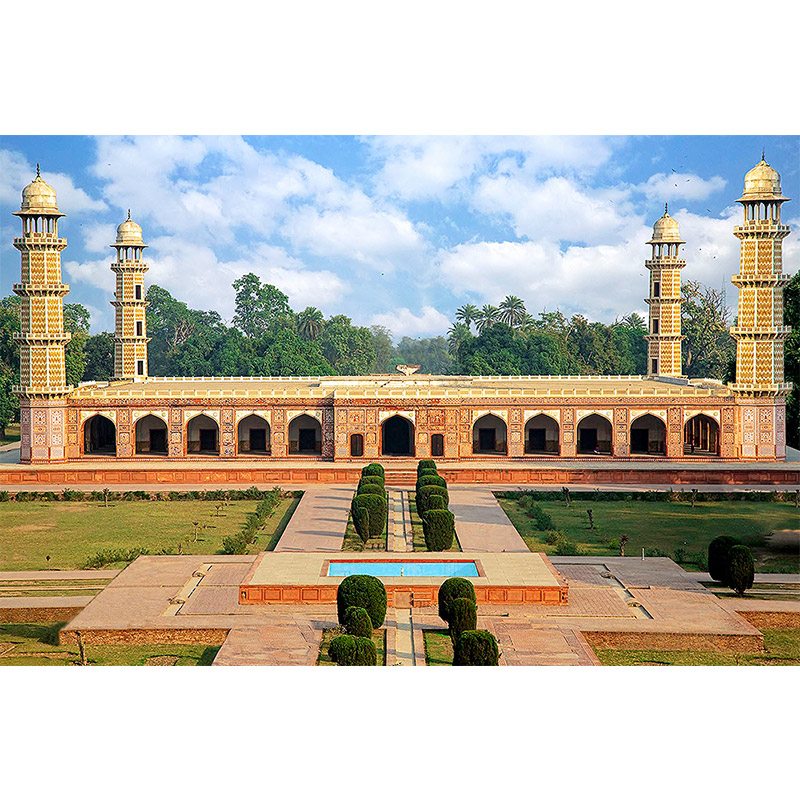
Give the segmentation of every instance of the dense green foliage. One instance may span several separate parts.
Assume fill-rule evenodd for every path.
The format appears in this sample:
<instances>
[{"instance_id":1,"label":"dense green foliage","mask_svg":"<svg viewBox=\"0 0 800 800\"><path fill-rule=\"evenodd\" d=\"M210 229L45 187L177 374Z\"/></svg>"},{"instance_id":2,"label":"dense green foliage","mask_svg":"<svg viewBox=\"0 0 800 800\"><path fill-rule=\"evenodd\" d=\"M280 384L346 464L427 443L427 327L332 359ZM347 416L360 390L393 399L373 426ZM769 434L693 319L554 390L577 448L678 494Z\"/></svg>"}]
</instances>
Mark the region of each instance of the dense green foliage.
<instances>
[{"instance_id":1,"label":"dense green foliage","mask_svg":"<svg viewBox=\"0 0 800 800\"><path fill-rule=\"evenodd\" d=\"M417 511L422 518L425 512L429 510L427 502L429 497L433 495L438 495L443 497L447 505L449 505L449 495L447 489L437 485L431 486L423 486L416 492Z\"/></svg>"},{"instance_id":2,"label":"dense green foliage","mask_svg":"<svg viewBox=\"0 0 800 800\"><path fill-rule=\"evenodd\" d=\"M464 631L473 630L477 629L477 604L471 599L464 597L457 597L450 602L448 610L449 616L448 625L451 638L454 644L459 638Z\"/></svg>"},{"instance_id":3,"label":"dense green foliage","mask_svg":"<svg viewBox=\"0 0 800 800\"><path fill-rule=\"evenodd\" d=\"M365 575L351 575L344 578L337 589L337 611L339 624L344 624L346 611L351 606L366 608L374 628L378 628L383 624L386 615L387 599L385 588L381 582L376 577Z\"/></svg>"},{"instance_id":4,"label":"dense green foliage","mask_svg":"<svg viewBox=\"0 0 800 800\"><path fill-rule=\"evenodd\" d=\"M339 666L377 666L377 650L372 639L346 634L335 637L331 642L328 651L331 659Z\"/></svg>"},{"instance_id":5,"label":"dense green foliage","mask_svg":"<svg viewBox=\"0 0 800 800\"><path fill-rule=\"evenodd\" d=\"M730 548L727 555L727 584L737 595L741 596L754 585L754 560L750 548L744 545L737 545Z\"/></svg>"},{"instance_id":6,"label":"dense green foliage","mask_svg":"<svg viewBox=\"0 0 800 800\"><path fill-rule=\"evenodd\" d=\"M379 475L362 475L362 477L360 478L358 486L359 488L365 485L377 485L383 488L385 484L385 480L383 476Z\"/></svg>"},{"instance_id":7,"label":"dense green foliage","mask_svg":"<svg viewBox=\"0 0 800 800\"><path fill-rule=\"evenodd\" d=\"M422 515L423 529L426 547L430 551L440 552L449 550L453 544L455 533L454 515L447 509L433 509L427 511Z\"/></svg>"},{"instance_id":8,"label":"dense green foliage","mask_svg":"<svg viewBox=\"0 0 800 800\"><path fill-rule=\"evenodd\" d=\"M351 509L353 519L353 523L355 530L362 542L366 543L370 537L370 517L369 510L366 505L353 503Z\"/></svg>"},{"instance_id":9,"label":"dense green foliage","mask_svg":"<svg viewBox=\"0 0 800 800\"><path fill-rule=\"evenodd\" d=\"M351 606L346 609L343 624L347 633L353 636L371 638L373 631L373 627L372 622L368 613L363 607Z\"/></svg>"},{"instance_id":10,"label":"dense green foliage","mask_svg":"<svg viewBox=\"0 0 800 800\"><path fill-rule=\"evenodd\" d=\"M357 491L357 495L369 495L371 494L383 497L385 496L385 490L382 485L374 483L366 483L358 486Z\"/></svg>"},{"instance_id":11,"label":"dense green foliage","mask_svg":"<svg viewBox=\"0 0 800 800\"><path fill-rule=\"evenodd\" d=\"M458 598L466 598L474 603L476 599L474 587L470 581L461 577L452 577L445 580L439 588L438 597L438 612L441 619L445 622L450 622L450 607L453 601Z\"/></svg>"},{"instance_id":12,"label":"dense green foliage","mask_svg":"<svg viewBox=\"0 0 800 800\"><path fill-rule=\"evenodd\" d=\"M800 272L796 272L784 290L784 324L792 327L791 331L785 343L784 349L785 371L785 380L793 384L794 388L787 399L787 415L786 426L787 442L791 447L800 448Z\"/></svg>"},{"instance_id":13,"label":"dense green foliage","mask_svg":"<svg viewBox=\"0 0 800 800\"><path fill-rule=\"evenodd\" d=\"M223 538L222 552L226 554L242 554L246 553L250 545L254 543L259 535L264 529L268 521L275 513L282 498L282 493L279 487L274 487L257 505L255 511L248 515L242 528L237 534Z\"/></svg>"},{"instance_id":14,"label":"dense green foliage","mask_svg":"<svg viewBox=\"0 0 800 800\"><path fill-rule=\"evenodd\" d=\"M715 538L709 543L708 550L708 571L712 580L723 583L727 581L728 568L729 564L729 555L731 548L740 543L733 537L724 535Z\"/></svg>"},{"instance_id":15,"label":"dense green foliage","mask_svg":"<svg viewBox=\"0 0 800 800\"><path fill-rule=\"evenodd\" d=\"M437 472L437 466L434 460L430 459L424 459L419 461L417 468L418 477L425 471L432 471L435 475Z\"/></svg>"},{"instance_id":16,"label":"dense green foliage","mask_svg":"<svg viewBox=\"0 0 800 800\"><path fill-rule=\"evenodd\" d=\"M428 497L426 501L428 510L430 511L435 510L442 510L447 509L447 502L444 496L433 494Z\"/></svg>"},{"instance_id":17,"label":"dense green foliage","mask_svg":"<svg viewBox=\"0 0 800 800\"><path fill-rule=\"evenodd\" d=\"M423 472L418 479L416 485L417 492L422 486L435 485L447 488L447 485L445 479L438 475L434 475Z\"/></svg>"},{"instance_id":18,"label":"dense green foliage","mask_svg":"<svg viewBox=\"0 0 800 800\"><path fill-rule=\"evenodd\" d=\"M369 532L370 538L376 538L381 537L385 529L388 517L388 508L385 495L381 490L381 494L356 494L353 499L351 505L351 512L355 521L355 509L358 507L366 508L369 513Z\"/></svg>"},{"instance_id":19,"label":"dense green foliage","mask_svg":"<svg viewBox=\"0 0 800 800\"><path fill-rule=\"evenodd\" d=\"M489 631L481 630L468 630L461 633L455 643L453 666L497 666L499 659L499 647L496 639Z\"/></svg>"},{"instance_id":20,"label":"dense green foliage","mask_svg":"<svg viewBox=\"0 0 800 800\"><path fill-rule=\"evenodd\" d=\"M382 465L378 463L371 463L362 468L361 475L362 473L362 477L371 476L378 476L385 479L385 471Z\"/></svg>"}]
</instances>

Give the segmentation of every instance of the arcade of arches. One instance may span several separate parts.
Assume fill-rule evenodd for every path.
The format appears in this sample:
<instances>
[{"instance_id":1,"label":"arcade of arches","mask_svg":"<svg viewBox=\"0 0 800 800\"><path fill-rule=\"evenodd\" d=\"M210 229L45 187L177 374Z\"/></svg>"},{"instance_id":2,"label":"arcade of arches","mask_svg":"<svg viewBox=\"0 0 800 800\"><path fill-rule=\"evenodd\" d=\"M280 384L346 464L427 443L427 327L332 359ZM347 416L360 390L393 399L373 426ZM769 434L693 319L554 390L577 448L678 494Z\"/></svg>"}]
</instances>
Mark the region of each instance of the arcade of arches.
<instances>
[{"instance_id":1,"label":"arcade of arches","mask_svg":"<svg viewBox=\"0 0 800 800\"><path fill-rule=\"evenodd\" d=\"M480 417L473 425L473 453L483 455L507 455L507 427L505 421L491 412Z\"/></svg>"},{"instance_id":2,"label":"arcade of arches","mask_svg":"<svg viewBox=\"0 0 800 800\"><path fill-rule=\"evenodd\" d=\"M167 425L163 420L151 413L137 421L135 427L135 453L146 455L164 455L168 454L167 435Z\"/></svg>"}]
</instances>

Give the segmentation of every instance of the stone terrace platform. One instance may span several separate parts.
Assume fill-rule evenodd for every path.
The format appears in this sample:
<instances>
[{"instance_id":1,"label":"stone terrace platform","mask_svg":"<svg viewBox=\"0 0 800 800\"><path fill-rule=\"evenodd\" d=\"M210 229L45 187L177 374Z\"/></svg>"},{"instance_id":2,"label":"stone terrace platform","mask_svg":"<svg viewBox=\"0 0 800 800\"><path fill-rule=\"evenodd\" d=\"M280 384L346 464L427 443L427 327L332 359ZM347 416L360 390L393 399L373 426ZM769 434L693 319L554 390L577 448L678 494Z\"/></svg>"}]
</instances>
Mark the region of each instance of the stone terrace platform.
<instances>
[{"instance_id":1,"label":"stone terrace platform","mask_svg":"<svg viewBox=\"0 0 800 800\"><path fill-rule=\"evenodd\" d=\"M474 562L480 577L469 578L474 585L478 604L492 604L527 605L531 604L566 605L568 598L568 587L546 556L538 553L388 553L341 553L334 556L318 553L288 553L269 552L260 554L240 588L239 602L244 605L265 604L335 603L338 585L344 578L328 576L328 566L334 562L419 562L426 563L449 562ZM438 599L438 589L445 577L381 577L386 589L389 606L407 607L413 603L414 608L435 605Z\"/></svg>"},{"instance_id":2,"label":"stone terrace platform","mask_svg":"<svg viewBox=\"0 0 800 800\"><path fill-rule=\"evenodd\" d=\"M129 487L133 488L212 487L314 483L357 484L364 462L330 462L314 458L278 459L222 459L218 457L189 457L179 460L153 458L128 460L105 459L97 457L74 463L33 466L6 462L0 463L0 490L56 490L66 486L76 488ZM671 461L653 457L629 458L587 456L580 459L492 458L463 459L459 461L437 460L440 473L450 484L549 485L765 486L800 488L800 462L756 463L696 459ZM388 485L412 486L416 478L417 460L381 456Z\"/></svg>"}]
</instances>

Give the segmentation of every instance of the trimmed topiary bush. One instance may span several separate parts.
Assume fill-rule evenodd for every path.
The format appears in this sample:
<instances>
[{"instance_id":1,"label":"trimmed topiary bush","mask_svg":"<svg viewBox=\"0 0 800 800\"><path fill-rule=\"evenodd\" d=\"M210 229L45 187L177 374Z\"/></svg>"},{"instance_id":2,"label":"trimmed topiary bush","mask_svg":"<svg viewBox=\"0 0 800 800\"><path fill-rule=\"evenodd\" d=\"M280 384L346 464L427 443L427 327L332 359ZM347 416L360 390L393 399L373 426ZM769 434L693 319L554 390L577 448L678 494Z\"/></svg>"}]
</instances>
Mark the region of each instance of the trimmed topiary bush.
<instances>
[{"instance_id":1,"label":"trimmed topiary bush","mask_svg":"<svg viewBox=\"0 0 800 800\"><path fill-rule=\"evenodd\" d=\"M744 545L735 545L728 551L727 584L739 596L743 596L747 590L753 586L754 578L754 562L750 548Z\"/></svg>"},{"instance_id":2,"label":"trimmed topiary bush","mask_svg":"<svg viewBox=\"0 0 800 800\"><path fill-rule=\"evenodd\" d=\"M368 475L366 476L362 476L359 482L358 487L370 484L373 485L378 485L384 487L385 483L385 479L379 475Z\"/></svg>"},{"instance_id":3,"label":"trimmed topiary bush","mask_svg":"<svg viewBox=\"0 0 800 800\"><path fill-rule=\"evenodd\" d=\"M425 470L436 472L437 468L435 461L431 459L424 459L420 460L417 466L417 471L418 475L422 473Z\"/></svg>"},{"instance_id":4,"label":"trimmed topiary bush","mask_svg":"<svg viewBox=\"0 0 800 800\"><path fill-rule=\"evenodd\" d=\"M359 486L357 490L358 495L374 494L382 496L385 496L385 489L383 485L375 484L364 484Z\"/></svg>"},{"instance_id":5,"label":"trimmed topiary bush","mask_svg":"<svg viewBox=\"0 0 800 800\"><path fill-rule=\"evenodd\" d=\"M440 509L426 511L422 518L424 535L426 547L429 551L446 551L452 547L455 534L454 515L448 510Z\"/></svg>"},{"instance_id":6,"label":"trimmed topiary bush","mask_svg":"<svg viewBox=\"0 0 800 800\"><path fill-rule=\"evenodd\" d=\"M453 601L458 598L465 598L470 600L475 604L476 598L474 587L471 581L461 577L452 577L445 580L439 588L438 597L438 612L441 619L449 624L450 618L449 608Z\"/></svg>"},{"instance_id":7,"label":"trimmed topiary bush","mask_svg":"<svg viewBox=\"0 0 800 800\"><path fill-rule=\"evenodd\" d=\"M738 540L730 536L723 535L715 538L709 543L708 550L708 570L713 581L725 583L727 579L729 556L729 552L735 545L739 544Z\"/></svg>"},{"instance_id":8,"label":"trimmed topiary bush","mask_svg":"<svg viewBox=\"0 0 800 800\"><path fill-rule=\"evenodd\" d=\"M362 468L361 476L379 476L383 478L385 477L385 471L382 465L377 463L371 463Z\"/></svg>"},{"instance_id":9,"label":"trimmed topiary bush","mask_svg":"<svg viewBox=\"0 0 800 800\"><path fill-rule=\"evenodd\" d=\"M375 645L371 639L346 634L334 637L329 646L329 657L339 666L375 666L377 662L377 653Z\"/></svg>"},{"instance_id":10,"label":"trimmed topiary bush","mask_svg":"<svg viewBox=\"0 0 800 800\"><path fill-rule=\"evenodd\" d=\"M419 476L416 485L417 492L422 486L433 485L437 485L446 488L447 486L445 479L438 475L424 474Z\"/></svg>"},{"instance_id":11,"label":"trimmed topiary bush","mask_svg":"<svg viewBox=\"0 0 800 800\"><path fill-rule=\"evenodd\" d=\"M445 503L449 506L449 495L446 488L435 485L430 486L422 486L416 493L417 512L422 516L429 508L427 504L428 498L432 495L440 495L445 499Z\"/></svg>"},{"instance_id":12,"label":"trimmed topiary bush","mask_svg":"<svg viewBox=\"0 0 800 800\"><path fill-rule=\"evenodd\" d=\"M461 633L455 643L453 666L497 666L499 661L499 647L496 639L489 631L481 630L468 630Z\"/></svg>"},{"instance_id":13,"label":"trimmed topiary bush","mask_svg":"<svg viewBox=\"0 0 800 800\"><path fill-rule=\"evenodd\" d=\"M344 619L344 627L347 633L353 636L371 638L373 633L373 626L369 615L365 608L356 606L351 606L346 609Z\"/></svg>"},{"instance_id":14,"label":"trimmed topiary bush","mask_svg":"<svg viewBox=\"0 0 800 800\"><path fill-rule=\"evenodd\" d=\"M380 580L373 576L363 575L352 575L344 578L338 587L337 596L337 612L339 624L344 624L346 611L351 606L364 608L367 612L374 628L379 628L385 621L387 602L386 590Z\"/></svg>"},{"instance_id":15,"label":"trimmed topiary bush","mask_svg":"<svg viewBox=\"0 0 800 800\"><path fill-rule=\"evenodd\" d=\"M477 628L477 605L473 600L466 597L457 597L449 603L448 609L449 617L448 627L451 638L454 644L458 639L463 631L474 630Z\"/></svg>"},{"instance_id":16,"label":"trimmed topiary bush","mask_svg":"<svg viewBox=\"0 0 800 800\"><path fill-rule=\"evenodd\" d=\"M368 508L364 505L354 503L351 508L352 517L355 530L362 542L366 543L370 535L370 520Z\"/></svg>"},{"instance_id":17,"label":"trimmed topiary bush","mask_svg":"<svg viewBox=\"0 0 800 800\"><path fill-rule=\"evenodd\" d=\"M386 526L388 510L385 494L381 493L380 495L374 494L359 494L354 497L351 506L351 512L357 505L367 509L369 513L369 524L370 538L376 538L382 536Z\"/></svg>"},{"instance_id":18,"label":"trimmed topiary bush","mask_svg":"<svg viewBox=\"0 0 800 800\"><path fill-rule=\"evenodd\" d=\"M447 510L447 505L444 497L440 495L431 495L427 501L429 511L434 510Z\"/></svg>"}]
</instances>

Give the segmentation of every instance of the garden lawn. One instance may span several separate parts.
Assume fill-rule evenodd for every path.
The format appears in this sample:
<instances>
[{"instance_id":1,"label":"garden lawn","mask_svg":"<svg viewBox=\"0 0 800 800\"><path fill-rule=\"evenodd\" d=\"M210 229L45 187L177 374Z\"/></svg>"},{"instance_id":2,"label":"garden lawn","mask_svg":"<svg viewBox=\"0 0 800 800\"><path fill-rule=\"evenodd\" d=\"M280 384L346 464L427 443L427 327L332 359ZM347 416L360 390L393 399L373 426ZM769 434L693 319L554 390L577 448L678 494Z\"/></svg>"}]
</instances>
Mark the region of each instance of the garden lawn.
<instances>
[{"instance_id":1,"label":"garden lawn","mask_svg":"<svg viewBox=\"0 0 800 800\"><path fill-rule=\"evenodd\" d=\"M451 666L452 664L454 655L452 643L449 633L441 631L429 630L424 630L424 639L426 659L427 666Z\"/></svg>"},{"instance_id":2,"label":"garden lawn","mask_svg":"<svg viewBox=\"0 0 800 800\"><path fill-rule=\"evenodd\" d=\"M328 649L331 642L334 637L344 632L342 628L337 627L324 630L321 642L317 663L320 666L336 666L329 656ZM377 653L377 666L385 666L385 628L381 628L373 631L372 638L375 644Z\"/></svg>"},{"instance_id":3,"label":"garden lawn","mask_svg":"<svg viewBox=\"0 0 800 800\"><path fill-rule=\"evenodd\" d=\"M698 666L729 666L790 665L800 666L800 629L768 629L763 629L766 652L757 653L710 652L700 651L648 651L596 649L596 654L603 665L618 666L655 665Z\"/></svg>"},{"instance_id":4,"label":"garden lawn","mask_svg":"<svg viewBox=\"0 0 800 800\"><path fill-rule=\"evenodd\" d=\"M66 623L62 622L54 624L0 624L0 666L68 666L80 664L80 658L77 647L72 644L62 645L58 643L58 632ZM145 644L136 645L86 644L85 649L88 665L107 666L172 665L181 666L206 666L211 664L220 647L207 645Z\"/></svg>"},{"instance_id":5,"label":"garden lawn","mask_svg":"<svg viewBox=\"0 0 800 800\"><path fill-rule=\"evenodd\" d=\"M800 572L800 558L797 553L771 550L766 546L768 535L775 530L800 528L800 512L792 503L722 501L716 502L698 502L693 509L688 502L603 501L573 500L569 507L558 501L536 501L538 505L551 516L555 527L567 541L577 545L582 555L619 555L619 540L624 534L630 538L624 547L628 556L640 556L643 547L650 551L650 555L664 555L674 559L689 569L704 567L709 542L718 535L731 535L752 548L757 572ZM499 503L532 551L558 555L558 546L546 542L547 532L539 530L518 500L500 497ZM593 511L595 530L589 528L587 508Z\"/></svg>"},{"instance_id":6,"label":"garden lawn","mask_svg":"<svg viewBox=\"0 0 800 800\"><path fill-rule=\"evenodd\" d=\"M223 538L240 530L247 514L254 511L258 500L229 501L218 511L219 501L184 500L166 501L133 500L129 501L109 501L107 508L102 501L73 502L53 501L0 502L0 570L80 569L87 559L102 550L145 548L153 555L163 551L187 554L212 554L220 552ZM292 497L283 499L249 551L255 552L275 546L275 534L281 533L298 502ZM196 542L194 521L199 522ZM119 562L108 567L125 566Z\"/></svg>"},{"instance_id":7,"label":"garden lawn","mask_svg":"<svg viewBox=\"0 0 800 800\"><path fill-rule=\"evenodd\" d=\"M423 529L422 521L417 512L416 499L416 491L408 491L408 500L413 536L413 551L427 551ZM449 552L461 552L461 548L456 534Z\"/></svg>"}]
</instances>

